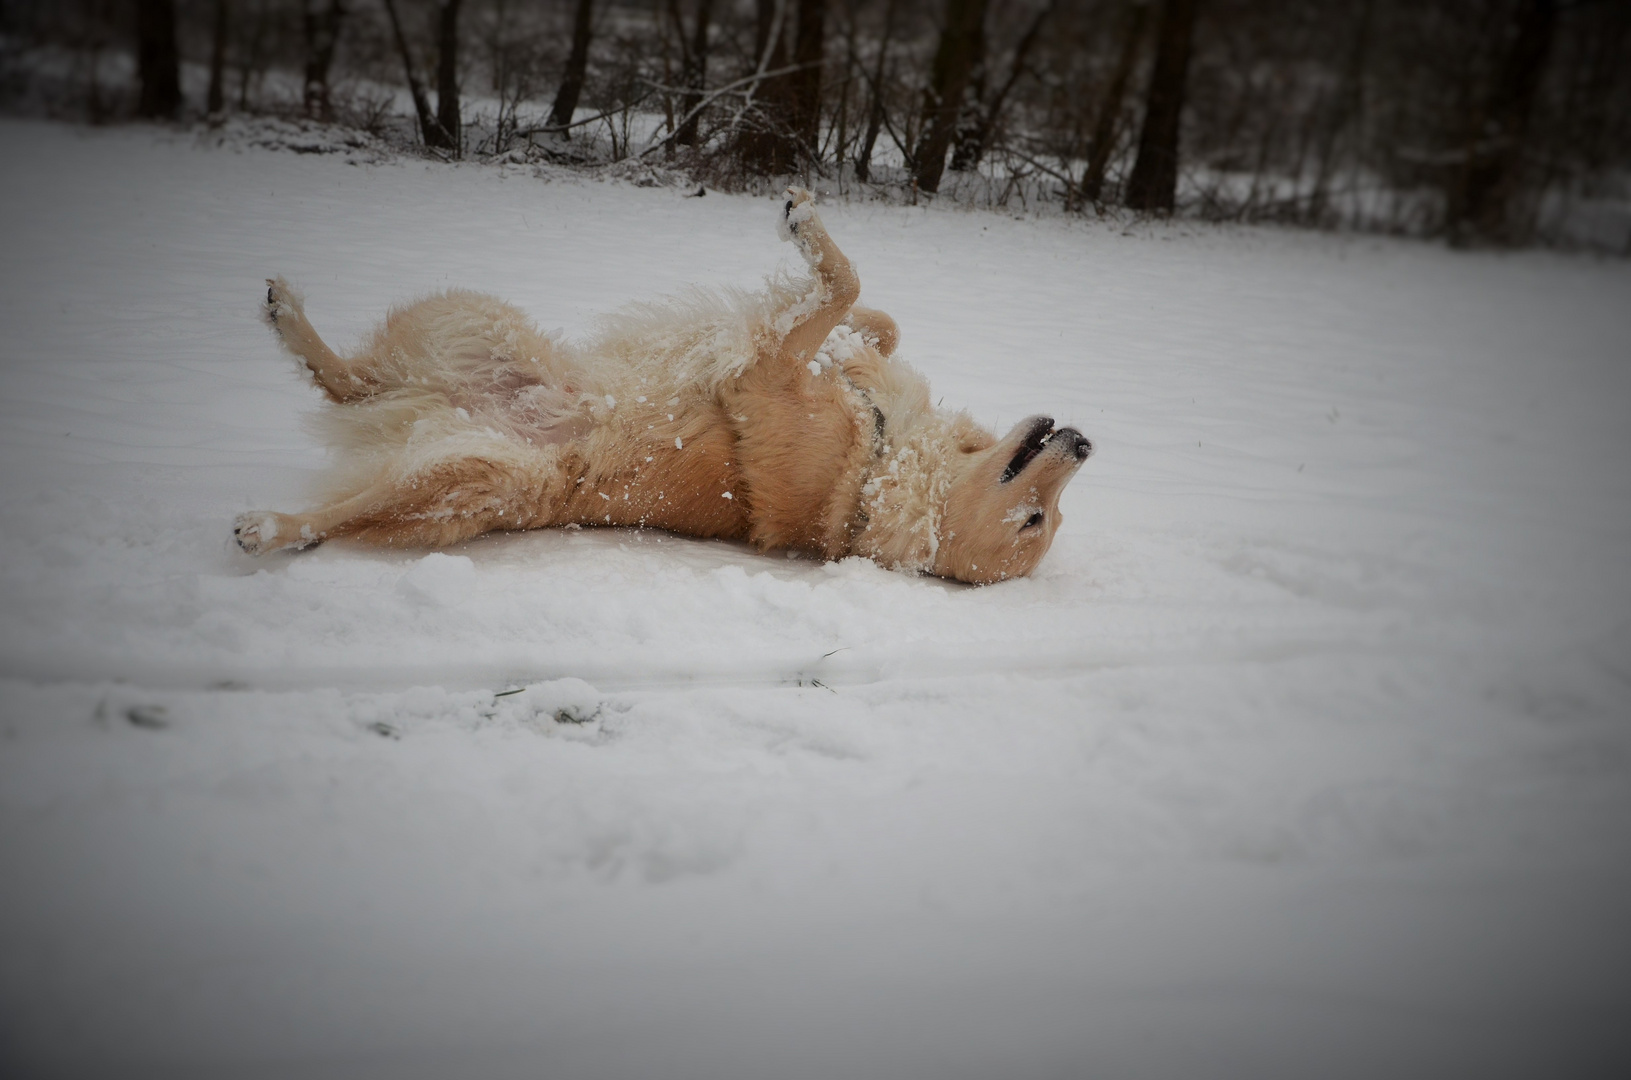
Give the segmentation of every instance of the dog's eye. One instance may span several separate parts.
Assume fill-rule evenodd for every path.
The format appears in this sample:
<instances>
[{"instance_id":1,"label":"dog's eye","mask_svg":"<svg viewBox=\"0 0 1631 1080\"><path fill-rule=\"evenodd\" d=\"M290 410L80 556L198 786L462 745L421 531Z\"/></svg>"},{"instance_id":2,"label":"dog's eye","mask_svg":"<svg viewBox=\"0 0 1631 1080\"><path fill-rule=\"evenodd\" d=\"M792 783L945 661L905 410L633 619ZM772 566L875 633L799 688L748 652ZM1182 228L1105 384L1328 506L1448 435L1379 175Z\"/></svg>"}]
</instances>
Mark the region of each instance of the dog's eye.
<instances>
[{"instance_id":1,"label":"dog's eye","mask_svg":"<svg viewBox=\"0 0 1631 1080\"><path fill-rule=\"evenodd\" d=\"M1044 514L1039 511L1032 514L1025 522L1022 526L1022 530L1032 528L1040 525L1044 520Z\"/></svg>"}]
</instances>

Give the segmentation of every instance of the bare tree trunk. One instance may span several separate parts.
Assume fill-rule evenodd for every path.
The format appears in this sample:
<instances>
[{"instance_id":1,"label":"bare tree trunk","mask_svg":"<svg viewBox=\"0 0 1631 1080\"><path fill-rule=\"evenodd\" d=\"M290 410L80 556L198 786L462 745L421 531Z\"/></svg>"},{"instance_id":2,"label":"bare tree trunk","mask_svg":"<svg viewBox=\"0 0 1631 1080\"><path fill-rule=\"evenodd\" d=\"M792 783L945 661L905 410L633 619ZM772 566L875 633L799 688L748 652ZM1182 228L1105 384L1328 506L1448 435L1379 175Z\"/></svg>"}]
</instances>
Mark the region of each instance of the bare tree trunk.
<instances>
[{"instance_id":1,"label":"bare tree trunk","mask_svg":"<svg viewBox=\"0 0 1631 1080\"><path fill-rule=\"evenodd\" d=\"M421 137L426 146L443 148L448 145L446 137L431 109L427 92L419 78L414 60L402 29L395 0L384 0L396 44L401 58L420 127Z\"/></svg>"},{"instance_id":2,"label":"bare tree trunk","mask_svg":"<svg viewBox=\"0 0 1631 1080\"><path fill-rule=\"evenodd\" d=\"M567 65L550 112L549 126L565 130L571 123L586 79L588 55L593 23L593 0L578 0L574 17L572 43Z\"/></svg>"},{"instance_id":3,"label":"bare tree trunk","mask_svg":"<svg viewBox=\"0 0 1631 1080\"><path fill-rule=\"evenodd\" d=\"M444 0L439 11L438 40L438 84L437 123L455 157L462 157L462 124L458 78L458 22L462 0Z\"/></svg>"},{"instance_id":4,"label":"bare tree trunk","mask_svg":"<svg viewBox=\"0 0 1631 1080\"><path fill-rule=\"evenodd\" d=\"M677 0L667 0L667 15L661 19L662 91L661 98L664 120L664 129L667 133L665 152L671 157L675 147L674 137L677 133L674 95L671 90L675 83L671 52L672 45L677 42L680 52L682 76L688 64L689 49ZM660 5L663 0L653 0L654 5Z\"/></svg>"},{"instance_id":5,"label":"bare tree trunk","mask_svg":"<svg viewBox=\"0 0 1631 1080\"><path fill-rule=\"evenodd\" d=\"M1049 0L1035 15L1016 45L1007 79L988 103L975 102L974 123L967 133L961 133L952 158L951 168L955 171L966 171L977 168L988 149L1008 96L1024 72L1028 55L1038 38L1043 25L1053 13L1058 0Z\"/></svg>"},{"instance_id":6,"label":"bare tree trunk","mask_svg":"<svg viewBox=\"0 0 1631 1080\"><path fill-rule=\"evenodd\" d=\"M871 158L884 118L885 101L883 85L887 58L897 6L897 0L889 0L885 11L884 22L875 69L870 80L871 98L867 125L863 139L855 158L855 174L858 181L865 182L869 180Z\"/></svg>"},{"instance_id":7,"label":"bare tree trunk","mask_svg":"<svg viewBox=\"0 0 1631 1080\"><path fill-rule=\"evenodd\" d=\"M102 92L101 69L103 55L117 35L111 23L119 17L109 8L124 8L123 0L116 0L111 4L104 0L84 0L78 6L81 16L77 30L72 35L72 40L85 76L84 100L87 119L94 124L100 124L108 118L109 103ZM25 39L35 27L30 24L42 14L37 8L20 12L13 6L10 21L5 7L0 5L0 30L19 32Z\"/></svg>"},{"instance_id":8,"label":"bare tree trunk","mask_svg":"<svg viewBox=\"0 0 1631 1080\"><path fill-rule=\"evenodd\" d=\"M1337 142L1343 131L1358 122L1362 115L1364 74L1370 39L1374 0L1364 0L1358 18L1358 23L1340 86L1320 137L1314 187L1309 200L1307 215L1309 223L1318 225L1326 215L1330 180L1335 164Z\"/></svg>"},{"instance_id":9,"label":"bare tree trunk","mask_svg":"<svg viewBox=\"0 0 1631 1080\"><path fill-rule=\"evenodd\" d=\"M175 10L173 0L136 0L136 32L140 89L137 114L145 118L173 118L181 108L182 98L179 82L179 56L176 43Z\"/></svg>"},{"instance_id":10,"label":"bare tree trunk","mask_svg":"<svg viewBox=\"0 0 1631 1080\"><path fill-rule=\"evenodd\" d=\"M763 78L753 90L757 114L750 130L743 132L738 145L738 160L745 171L759 175L778 175L792 172L796 159L796 149L789 137L790 87L788 74ZM760 72L778 70L788 66L784 29L787 0L757 0L756 47Z\"/></svg>"},{"instance_id":11,"label":"bare tree trunk","mask_svg":"<svg viewBox=\"0 0 1631 1080\"><path fill-rule=\"evenodd\" d=\"M1158 29L1157 50L1146 99L1146 110L1139 141L1138 154L1128 185L1125 200L1127 206L1136 210L1170 212L1174 206L1178 165L1179 126L1185 89L1197 0L1165 0Z\"/></svg>"},{"instance_id":12,"label":"bare tree trunk","mask_svg":"<svg viewBox=\"0 0 1631 1080\"><path fill-rule=\"evenodd\" d=\"M249 112L251 86L261 75L265 58L268 15L267 0L258 0L253 28L247 44L239 55L238 112Z\"/></svg>"},{"instance_id":13,"label":"bare tree trunk","mask_svg":"<svg viewBox=\"0 0 1631 1080\"><path fill-rule=\"evenodd\" d=\"M303 89L303 109L308 118L332 122L334 117L330 94L329 73L346 11L343 0L330 0L325 8L319 9L319 0L305 0L303 12L303 33L306 54Z\"/></svg>"},{"instance_id":14,"label":"bare tree trunk","mask_svg":"<svg viewBox=\"0 0 1631 1080\"><path fill-rule=\"evenodd\" d=\"M86 69L87 73L85 102L87 116L90 123L99 125L106 118L100 84L101 53L106 46L106 41L99 25L91 20L87 20L88 24L84 45Z\"/></svg>"},{"instance_id":15,"label":"bare tree trunk","mask_svg":"<svg viewBox=\"0 0 1631 1080\"><path fill-rule=\"evenodd\" d=\"M1479 142L1472 147L1449 201L1451 239L1464 240L1474 237L1497 243L1509 243L1520 238L1511 203L1521 188L1528 120L1544 69L1555 27L1557 8L1556 0L1522 0L1508 28L1506 48L1484 109Z\"/></svg>"},{"instance_id":16,"label":"bare tree trunk","mask_svg":"<svg viewBox=\"0 0 1631 1080\"><path fill-rule=\"evenodd\" d=\"M844 67L840 83L839 97L834 125L829 128L834 154L834 163L842 191L845 160L848 149L849 123L849 101L856 68L856 22L852 0L844 0L845 44Z\"/></svg>"},{"instance_id":17,"label":"bare tree trunk","mask_svg":"<svg viewBox=\"0 0 1631 1080\"><path fill-rule=\"evenodd\" d=\"M492 90L498 100L493 137L493 153L502 155L510 146L518 130L518 108L531 89L526 63L517 56L517 36L512 18L513 9L510 0L493 0L490 10L493 17L486 24L482 43L484 48Z\"/></svg>"},{"instance_id":18,"label":"bare tree trunk","mask_svg":"<svg viewBox=\"0 0 1631 1080\"><path fill-rule=\"evenodd\" d=\"M820 102L824 48L825 14L826 0L799 0L795 27L794 62L800 69L791 74L789 85L789 127L801 153L816 158L819 135Z\"/></svg>"},{"instance_id":19,"label":"bare tree trunk","mask_svg":"<svg viewBox=\"0 0 1631 1080\"><path fill-rule=\"evenodd\" d=\"M681 99L681 114L684 119L673 141L680 145L696 145L700 118L698 110L706 84L706 72L709 48L709 33L713 0L699 0L690 43L686 44L677 0L672 0L673 17L682 47L682 80L688 91Z\"/></svg>"},{"instance_id":20,"label":"bare tree trunk","mask_svg":"<svg viewBox=\"0 0 1631 1080\"><path fill-rule=\"evenodd\" d=\"M1104 176L1115 143L1125 90L1137 61L1149 11L1147 0L1134 0L1126 11L1121 47L1113 73L1096 117L1089 159L1082 183L1082 194L1086 202L1097 203L1101 194Z\"/></svg>"},{"instance_id":21,"label":"bare tree trunk","mask_svg":"<svg viewBox=\"0 0 1631 1080\"><path fill-rule=\"evenodd\" d=\"M931 81L924 98L924 123L921 135L913 154L917 188L926 193L936 192L944 170L946 154L962 103L963 94L981 43L987 0L946 0L945 19L931 72Z\"/></svg>"},{"instance_id":22,"label":"bare tree trunk","mask_svg":"<svg viewBox=\"0 0 1631 1080\"><path fill-rule=\"evenodd\" d=\"M954 171L962 171L958 165L967 165L967 155L979 124L979 112L985 96L987 71L986 36L983 21L975 30L971 44L967 78L960 94L951 136L952 166Z\"/></svg>"},{"instance_id":23,"label":"bare tree trunk","mask_svg":"<svg viewBox=\"0 0 1631 1080\"><path fill-rule=\"evenodd\" d=\"M1256 208L1271 155L1282 122L1285 118L1284 110L1269 108L1267 122L1264 126L1259 142L1252 182L1245 201L1238 209L1238 215L1244 217ZM1278 100L1278 93L1269 95L1269 101Z\"/></svg>"},{"instance_id":24,"label":"bare tree trunk","mask_svg":"<svg viewBox=\"0 0 1631 1080\"><path fill-rule=\"evenodd\" d=\"M1614 93L1616 75L1624 71L1624 57L1631 54L1631 5L1619 4L1601 10L1585 62L1578 69L1572 101L1566 113L1575 121L1572 142L1580 154L1580 166L1587 177L1602 173L1608 165L1615 143L1612 118L1617 114L1624 115L1624 106L1615 103L1625 96Z\"/></svg>"},{"instance_id":25,"label":"bare tree trunk","mask_svg":"<svg viewBox=\"0 0 1631 1080\"><path fill-rule=\"evenodd\" d=\"M215 0L213 18L209 79L206 104L206 112L211 115L221 114L224 109L224 73L226 48L229 35L230 0Z\"/></svg>"},{"instance_id":26,"label":"bare tree trunk","mask_svg":"<svg viewBox=\"0 0 1631 1080\"><path fill-rule=\"evenodd\" d=\"M781 19L785 10L785 0L755 0L755 56L761 58L760 71L777 69L786 65L786 56L783 44L783 26ZM772 51L765 60L767 48Z\"/></svg>"}]
</instances>

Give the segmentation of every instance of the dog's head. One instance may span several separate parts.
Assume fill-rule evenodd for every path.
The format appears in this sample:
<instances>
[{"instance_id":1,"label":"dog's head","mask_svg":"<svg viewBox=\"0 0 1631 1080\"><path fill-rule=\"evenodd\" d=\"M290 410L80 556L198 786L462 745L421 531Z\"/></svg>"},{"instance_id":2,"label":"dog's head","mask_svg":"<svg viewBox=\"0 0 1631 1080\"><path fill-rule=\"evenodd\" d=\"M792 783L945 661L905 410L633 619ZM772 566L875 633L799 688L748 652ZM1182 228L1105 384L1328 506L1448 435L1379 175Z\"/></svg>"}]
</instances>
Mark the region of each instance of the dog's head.
<instances>
[{"instance_id":1,"label":"dog's head","mask_svg":"<svg viewBox=\"0 0 1631 1080\"><path fill-rule=\"evenodd\" d=\"M947 489L931 573L975 584L986 584L1030 574L1047 552L1062 518L1057 504L1061 492L1093 450L1091 442L1073 427L1055 429L1051 418L1036 415L1019 423L1001 440L974 428L960 432L954 478Z\"/></svg>"}]
</instances>

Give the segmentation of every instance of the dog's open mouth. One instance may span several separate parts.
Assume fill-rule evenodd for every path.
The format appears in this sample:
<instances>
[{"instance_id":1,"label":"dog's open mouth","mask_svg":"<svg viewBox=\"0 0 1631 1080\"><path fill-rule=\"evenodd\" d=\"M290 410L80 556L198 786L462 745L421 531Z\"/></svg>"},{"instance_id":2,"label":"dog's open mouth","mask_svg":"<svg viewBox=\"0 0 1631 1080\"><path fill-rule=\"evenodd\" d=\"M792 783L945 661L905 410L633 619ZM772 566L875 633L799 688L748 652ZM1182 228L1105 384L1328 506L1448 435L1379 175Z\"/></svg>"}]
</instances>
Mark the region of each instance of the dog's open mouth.
<instances>
[{"instance_id":1,"label":"dog's open mouth","mask_svg":"<svg viewBox=\"0 0 1631 1080\"><path fill-rule=\"evenodd\" d=\"M1055 434L1052 417L1037 417L1025 435L1018 450L1001 475L999 483L1007 483L1027 467L1042 451Z\"/></svg>"}]
</instances>

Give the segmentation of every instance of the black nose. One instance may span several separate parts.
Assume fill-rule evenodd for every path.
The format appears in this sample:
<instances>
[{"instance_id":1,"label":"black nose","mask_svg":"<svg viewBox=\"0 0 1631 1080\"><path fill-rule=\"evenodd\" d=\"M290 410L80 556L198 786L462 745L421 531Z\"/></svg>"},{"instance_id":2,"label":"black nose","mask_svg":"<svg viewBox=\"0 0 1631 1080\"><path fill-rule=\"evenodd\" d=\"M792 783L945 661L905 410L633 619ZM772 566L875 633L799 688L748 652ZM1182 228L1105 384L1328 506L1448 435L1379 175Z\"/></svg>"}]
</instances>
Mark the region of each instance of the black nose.
<instances>
[{"instance_id":1,"label":"black nose","mask_svg":"<svg viewBox=\"0 0 1631 1080\"><path fill-rule=\"evenodd\" d=\"M1086 460L1093 452L1092 441L1074 428L1062 428L1055 434L1055 441L1062 438L1070 441L1067 443L1078 462Z\"/></svg>"}]
</instances>

